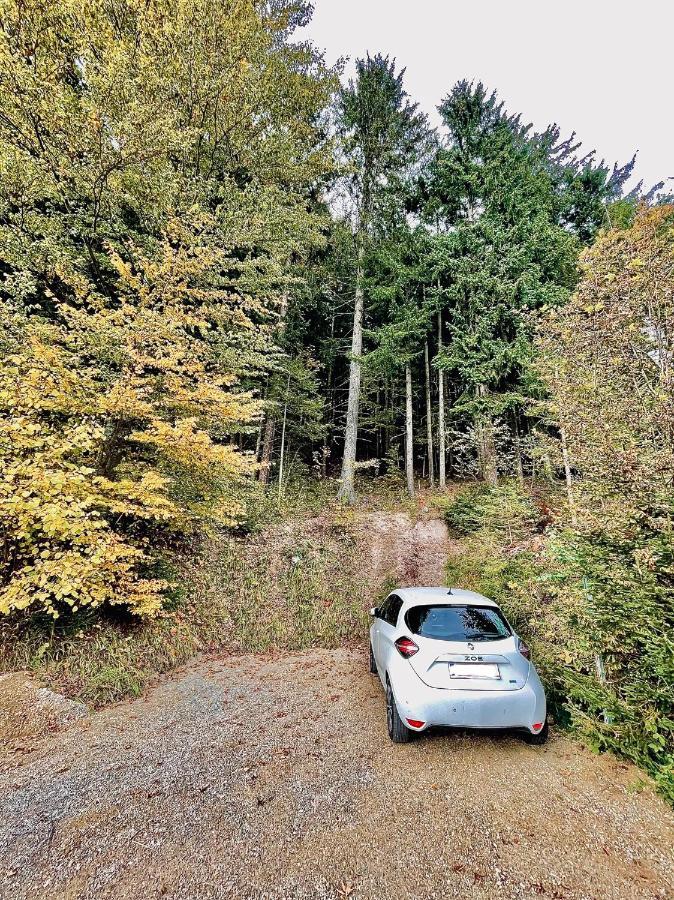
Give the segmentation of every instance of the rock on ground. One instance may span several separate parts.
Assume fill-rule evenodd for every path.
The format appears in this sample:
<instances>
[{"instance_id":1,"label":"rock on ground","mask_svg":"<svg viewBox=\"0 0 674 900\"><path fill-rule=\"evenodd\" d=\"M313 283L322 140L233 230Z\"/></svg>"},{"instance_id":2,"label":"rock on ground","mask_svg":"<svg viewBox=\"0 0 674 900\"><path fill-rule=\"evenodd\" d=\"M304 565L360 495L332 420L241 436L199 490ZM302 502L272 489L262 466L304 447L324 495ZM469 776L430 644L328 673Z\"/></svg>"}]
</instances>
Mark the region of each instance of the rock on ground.
<instances>
[{"instance_id":1,"label":"rock on ground","mask_svg":"<svg viewBox=\"0 0 674 900\"><path fill-rule=\"evenodd\" d=\"M361 649L205 659L158 685L145 698L111 707L61 733L45 736L30 753L6 755L0 777L0 895L17 900L28 898L259 898L364 898L548 898L612 900L674 897L674 816L666 804L638 781L638 771L608 755L596 756L555 733L545 748L532 748L513 735L450 733L429 734L407 745L392 745L386 736L383 693Z\"/></svg>"},{"instance_id":2,"label":"rock on ground","mask_svg":"<svg viewBox=\"0 0 674 900\"><path fill-rule=\"evenodd\" d=\"M45 733L66 728L88 715L87 707L82 703L67 698L36 683L28 674L21 672L0 675L0 749L4 746L19 753L35 738Z\"/></svg>"}]
</instances>

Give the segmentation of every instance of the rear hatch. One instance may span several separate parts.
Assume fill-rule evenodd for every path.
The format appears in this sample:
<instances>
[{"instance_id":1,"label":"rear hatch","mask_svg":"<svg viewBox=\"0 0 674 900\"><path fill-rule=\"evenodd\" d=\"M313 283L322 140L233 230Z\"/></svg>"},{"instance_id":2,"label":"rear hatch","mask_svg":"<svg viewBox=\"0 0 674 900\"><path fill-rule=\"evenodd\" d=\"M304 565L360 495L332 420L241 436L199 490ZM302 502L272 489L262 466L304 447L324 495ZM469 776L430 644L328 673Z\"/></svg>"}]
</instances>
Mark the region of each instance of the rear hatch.
<instances>
[{"instance_id":1,"label":"rear hatch","mask_svg":"<svg viewBox=\"0 0 674 900\"><path fill-rule=\"evenodd\" d=\"M526 683L529 671L529 661L517 650L517 641L499 610L495 607L460 606L456 605L448 606L437 604L432 606L414 607L407 611L404 621L419 650L409 660L411 666L422 681L431 687L454 690L511 691L521 689Z\"/></svg>"}]
</instances>

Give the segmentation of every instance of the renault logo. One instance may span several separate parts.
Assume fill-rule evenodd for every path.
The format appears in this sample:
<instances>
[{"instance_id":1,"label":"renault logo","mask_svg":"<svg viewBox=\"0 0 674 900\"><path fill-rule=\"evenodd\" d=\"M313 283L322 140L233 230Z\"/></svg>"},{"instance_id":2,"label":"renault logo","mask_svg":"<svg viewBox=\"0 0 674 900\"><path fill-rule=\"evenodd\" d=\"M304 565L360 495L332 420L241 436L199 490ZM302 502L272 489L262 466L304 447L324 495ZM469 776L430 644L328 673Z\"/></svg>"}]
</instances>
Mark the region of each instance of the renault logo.
<instances>
[{"instance_id":1,"label":"renault logo","mask_svg":"<svg viewBox=\"0 0 674 900\"><path fill-rule=\"evenodd\" d=\"M467 643L469 644L467 646L470 651L474 650L475 648L473 643Z\"/></svg>"}]
</instances>

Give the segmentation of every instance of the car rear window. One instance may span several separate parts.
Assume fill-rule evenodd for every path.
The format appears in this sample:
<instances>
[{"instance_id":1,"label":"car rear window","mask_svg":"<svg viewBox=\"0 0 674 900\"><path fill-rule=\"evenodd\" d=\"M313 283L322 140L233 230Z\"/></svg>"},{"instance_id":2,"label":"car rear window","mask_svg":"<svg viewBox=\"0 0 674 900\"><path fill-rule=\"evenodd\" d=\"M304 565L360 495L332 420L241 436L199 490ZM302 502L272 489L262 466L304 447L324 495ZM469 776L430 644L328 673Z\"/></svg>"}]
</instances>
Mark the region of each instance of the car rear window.
<instances>
[{"instance_id":1,"label":"car rear window","mask_svg":"<svg viewBox=\"0 0 674 900\"><path fill-rule=\"evenodd\" d=\"M424 605L410 608L405 615L405 620L410 631L414 634L425 637L448 641L482 641L499 640L510 636L511 631L501 612L493 607L470 605Z\"/></svg>"}]
</instances>

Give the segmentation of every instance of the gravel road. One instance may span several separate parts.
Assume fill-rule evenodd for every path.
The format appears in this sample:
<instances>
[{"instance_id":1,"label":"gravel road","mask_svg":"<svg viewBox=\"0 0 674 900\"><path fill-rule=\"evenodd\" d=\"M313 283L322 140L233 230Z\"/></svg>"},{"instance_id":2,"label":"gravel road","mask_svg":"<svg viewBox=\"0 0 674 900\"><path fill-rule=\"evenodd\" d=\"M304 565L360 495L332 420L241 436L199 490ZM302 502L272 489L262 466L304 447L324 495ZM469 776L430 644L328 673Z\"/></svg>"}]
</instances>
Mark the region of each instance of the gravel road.
<instances>
[{"instance_id":1,"label":"gravel road","mask_svg":"<svg viewBox=\"0 0 674 900\"><path fill-rule=\"evenodd\" d=\"M608 756L598 757L555 734L546 748L532 748L511 736L447 733L425 736L408 745L391 745L386 737L383 694L360 649L267 656L205 659L163 681L144 698L106 709L3 760L0 782L0 892L4 898L272 898L521 898L674 898L674 818L668 807L647 788L638 787L638 772Z\"/></svg>"}]
</instances>

